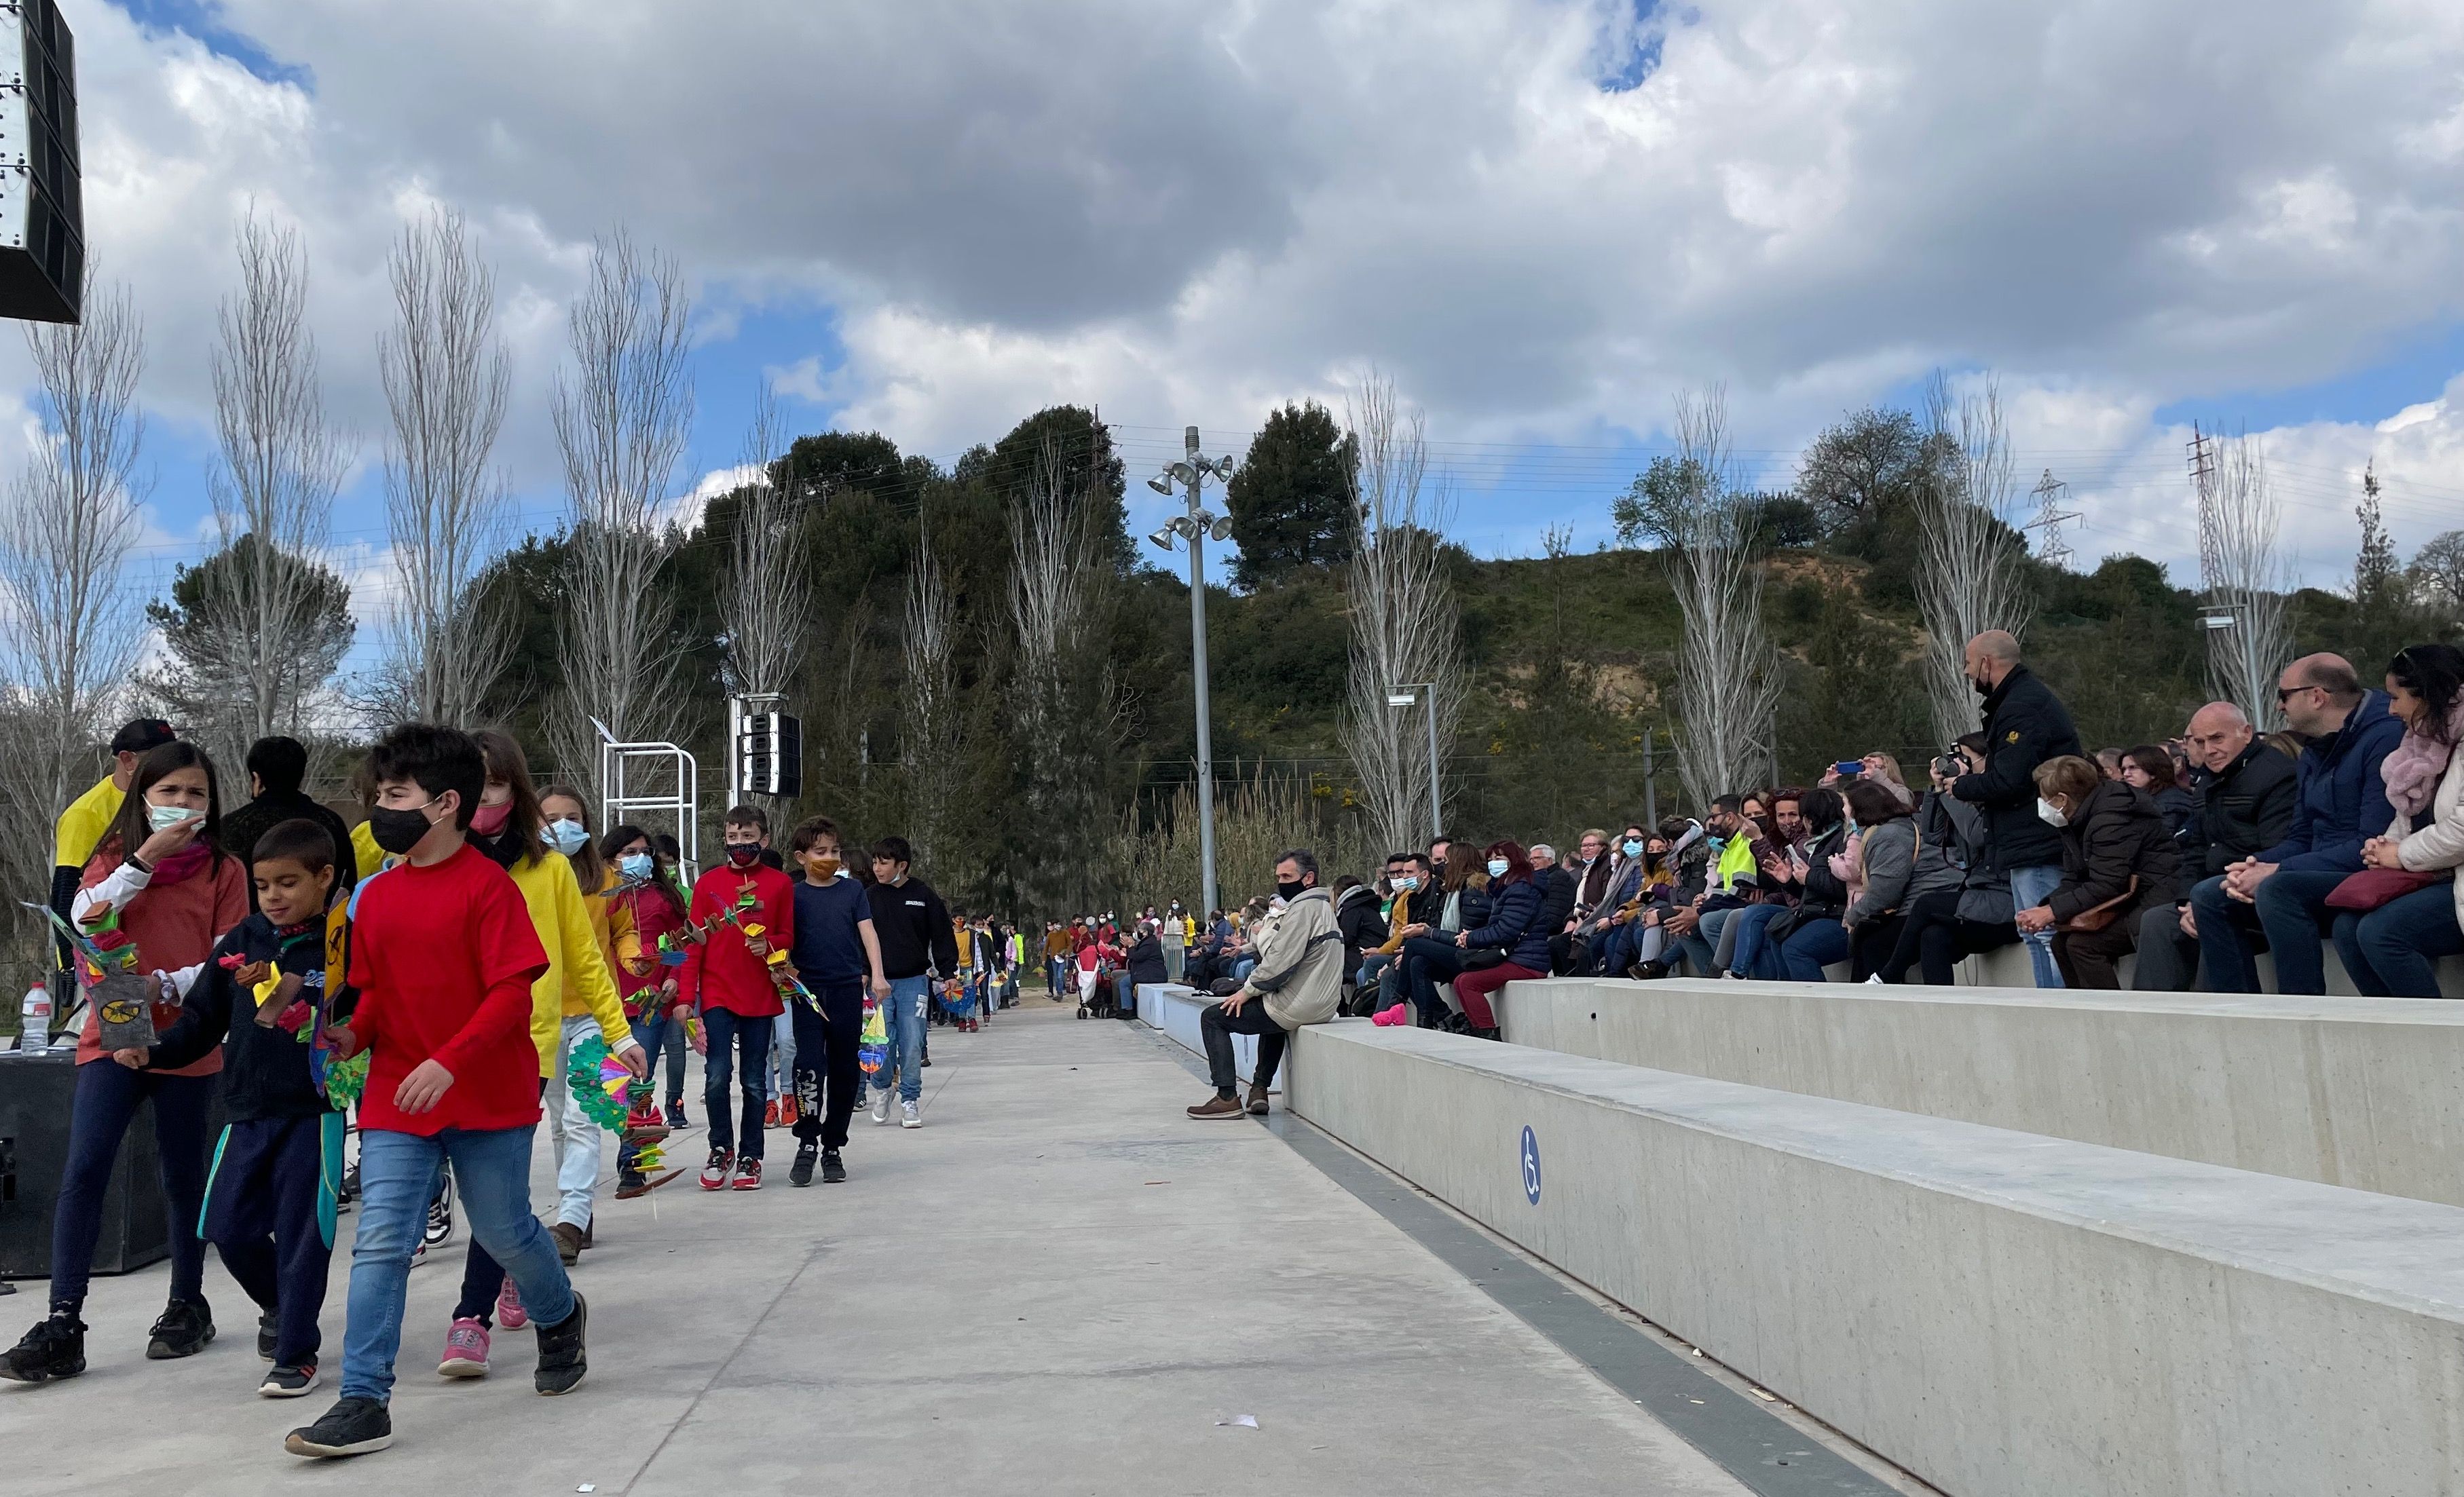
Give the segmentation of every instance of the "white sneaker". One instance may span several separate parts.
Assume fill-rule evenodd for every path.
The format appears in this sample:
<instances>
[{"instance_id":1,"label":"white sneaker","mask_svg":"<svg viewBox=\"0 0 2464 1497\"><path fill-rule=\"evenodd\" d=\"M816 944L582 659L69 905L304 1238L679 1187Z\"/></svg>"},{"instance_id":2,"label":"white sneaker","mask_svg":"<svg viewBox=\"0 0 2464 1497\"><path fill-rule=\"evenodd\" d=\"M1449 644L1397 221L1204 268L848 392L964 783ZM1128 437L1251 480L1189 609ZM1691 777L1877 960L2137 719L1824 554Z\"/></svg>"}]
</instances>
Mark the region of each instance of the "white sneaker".
<instances>
[{"instance_id":1,"label":"white sneaker","mask_svg":"<svg viewBox=\"0 0 2464 1497\"><path fill-rule=\"evenodd\" d=\"M901 1108L900 1127L904 1129L915 1129L923 1126L920 1119L917 1101L902 1101Z\"/></svg>"},{"instance_id":2,"label":"white sneaker","mask_svg":"<svg viewBox=\"0 0 2464 1497\"><path fill-rule=\"evenodd\" d=\"M891 1103L891 1092L881 1091L875 1095L870 1113L871 1121L876 1125L886 1124L889 1120L889 1110Z\"/></svg>"},{"instance_id":3,"label":"white sneaker","mask_svg":"<svg viewBox=\"0 0 2464 1497\"><path fill-rule=\"evenodd\" d=\"M1878 974L1872 974L1864 980L1867 985L1887 985Z\"/></svg>"}]
</instances>

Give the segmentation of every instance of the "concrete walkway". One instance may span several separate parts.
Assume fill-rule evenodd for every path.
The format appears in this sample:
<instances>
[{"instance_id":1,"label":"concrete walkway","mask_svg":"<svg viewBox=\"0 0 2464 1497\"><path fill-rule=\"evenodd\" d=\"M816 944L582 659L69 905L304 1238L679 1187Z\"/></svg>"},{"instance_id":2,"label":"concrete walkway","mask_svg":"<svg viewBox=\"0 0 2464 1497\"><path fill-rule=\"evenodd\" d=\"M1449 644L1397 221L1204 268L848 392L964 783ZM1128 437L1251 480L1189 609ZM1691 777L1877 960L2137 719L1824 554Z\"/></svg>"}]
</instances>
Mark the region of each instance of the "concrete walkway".
<instances>
[{"instance_id":1,"label":"concrete walkway","mask_svg":"<svg viewBox=\"0 0 2464 1497\"><path fill-rule=\"evenodd\" d=\"M312 1465L281 1453L280 1436L331 1402L333 1382L293 1403L254 1398L253 1312L216 1263L208 1277L223 1337L194 1360L146 1363L143 1338L165 1290L165 1268L95 1282L87 1376L51 1387L0 1386L0 1451L11 1494L383 1489L450 1493L1740 1493L1744 1487L1254 1123L1192 1123L1179 1112L1204 1090L1140 1027L1045 1010L1005 1015L976 1036L936 1032L920 1133L856 1123L844 1186L787 1187L792 1145L772 1134L770 1184L757 1195L704 1195L686 1178L640 1202L605 1202L578 1280L592 1304L591 1376L573 1397L545 1400L530 1392L531 1333L497 1333L495 1379L455 1385L431 1375L458 1278L461 1245L413 1273L393 1450L354 1463ZM325 1317L328 1361L338 1362L347 1258L339 1257ZM41 1284L0 1302L10 1338L41 1310ZM678 1162L698 1162L699 1129L679 1139Z\"/></svg>"}]
</instances>

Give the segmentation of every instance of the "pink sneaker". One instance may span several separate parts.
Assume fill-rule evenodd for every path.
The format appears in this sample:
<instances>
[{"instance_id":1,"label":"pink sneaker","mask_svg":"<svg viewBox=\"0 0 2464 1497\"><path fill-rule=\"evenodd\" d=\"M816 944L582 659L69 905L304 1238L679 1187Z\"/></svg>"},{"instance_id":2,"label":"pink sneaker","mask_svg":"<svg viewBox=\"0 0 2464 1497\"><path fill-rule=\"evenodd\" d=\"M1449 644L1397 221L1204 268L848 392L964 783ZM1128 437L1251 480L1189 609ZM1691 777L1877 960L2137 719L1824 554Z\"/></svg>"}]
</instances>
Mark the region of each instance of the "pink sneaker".
<instances>
[{"instance_id":1,"label":"pink sneaker","mask_svg":"<svg viewBox=\"0 0 2464 1497\"><path fill-rule=\"evenodd\" d=\"M522 1330L528 1323L527 1313L521 1303L516 1282L508 1274L502 1285L495 1308L496 1324L508 1332Z\"/></svg>"},{"instance_id":2,"label":"pink sneaker","mask_svg":"<svg viewBox=\"0 0 2464 1497\"><path fill-rule=\"evenodd\" d=\"M490 1335L487 1326L474 1317L454 1319L449 1332L444 1355L438 1367L439 1376L455 1378L483 1378L488 1373Z\"/></svg>"},{"instance_id":3,"label":"pink sneaker","mask_svg":"<svg viewBox=\"0 0 2464 1497\"><path fill-rule=\"evenodd\" d=\"M1398 1003L1387 1009L1372 1014L1372 1024L1380 1026L1397 1026L1406 1024L1407 1004Z\"/></svg>"}]
</instances>

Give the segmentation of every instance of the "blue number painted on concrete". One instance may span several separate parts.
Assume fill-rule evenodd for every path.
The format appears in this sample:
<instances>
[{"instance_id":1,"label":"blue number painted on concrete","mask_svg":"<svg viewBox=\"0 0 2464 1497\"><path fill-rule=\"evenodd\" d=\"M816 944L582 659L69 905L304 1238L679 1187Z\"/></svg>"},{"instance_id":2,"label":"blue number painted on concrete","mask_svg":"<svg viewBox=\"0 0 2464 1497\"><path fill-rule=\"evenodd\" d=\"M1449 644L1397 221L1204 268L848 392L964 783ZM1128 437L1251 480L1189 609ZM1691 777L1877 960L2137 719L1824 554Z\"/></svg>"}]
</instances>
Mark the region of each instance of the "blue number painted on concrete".
<instances>
[{"instance_id":1,"label":"blue number painted on concrete","mask_svg":"<svg viewBox=\"0 0 2464 1497\"><path fill-rule=\"evenodd\" d=\"M1536 1206L1540 1199L1542 1186L1541 1167L1535 1133L1528 1124L1521 1134L1521 1164L1524 1187L1529 1202Z\"/></svg>"}]
</instances>

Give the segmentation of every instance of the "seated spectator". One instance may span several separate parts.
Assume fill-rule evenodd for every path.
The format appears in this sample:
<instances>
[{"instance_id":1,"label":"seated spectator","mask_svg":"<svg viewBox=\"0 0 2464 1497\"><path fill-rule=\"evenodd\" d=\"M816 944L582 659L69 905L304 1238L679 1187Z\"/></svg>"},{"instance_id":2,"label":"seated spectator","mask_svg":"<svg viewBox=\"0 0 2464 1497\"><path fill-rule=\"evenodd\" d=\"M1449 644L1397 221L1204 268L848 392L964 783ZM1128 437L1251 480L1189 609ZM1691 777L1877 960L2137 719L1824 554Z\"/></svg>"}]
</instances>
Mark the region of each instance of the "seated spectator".
<instances>
[{"instance_id":1,"label":"seated spectator","mask_svg":"<svg viewBox=\"0 0 2464 1497\"><path fill-rule=\"evenodd\" d=\"M1639 825L1628 824L1612 857L1604 896L1588 918L1577 923L1574 934L1583 942L1586 958L1583 971L1612 976L1623 972L1634 958L1636 921L1646 896L1644 884L1650 873L1649 839Z\"/></svg>"},{"instance_id":2,"label":"seated spectator","mask_svg":"<svg viewBox=\"0 0 2464 1497\"><path fill-rule=\"evenodd\" d=\"M1336 928L1342 938L1345 954L1341 979L1347 997L1357 990L1363 953L1385 941L1390 928L1376 892L1355 876L1345 874L1335 881L1333 895Z\"/></svg>"},{"instance_id":3,"label":"seated spectator","mask_svg":"<svg viewBox=\"0 0 2464 1497\"><path fill-rule=\"evenodd\" d=\"M2096 751L2094 764L2101 779L2109 782L2121 780L2126 756L2124 751L2116 747L2107 747Z\"/></svg>"},{"instance_id":4,"label":"seated spectator","mask_svg":"<svg viewBox=\"0 0 2464 1497\"><path fill-rule=\"evenodd\" d=\"M1576 921L1588 918L1606 893L1608 877L1613 864L1611 838L1605 829L1592 828L1582 832L1578 839L1575 861L1569 868L1576 877L1577 888L1573 914Z\"/></svg>"},{"instance_id":5,"label":"seated spectator","mask_svg":"<svg viewBox=\"0 0 2464 1497\"><path fill-rule=\"evenodd\" d=\"M1727 795L1716 799L1705 823L1708 851L1705 890L1693 903L1693 916L1670 928L1685 958L1699 975L1708 977L1727 969L1735 938L1730 927L1734 915L1754 902L1740 881L1752 880L1752 892L1759 893L1762 874L1776 871L1776 882L1786 882L1788 864L1785 848L1773 844L1748 811L1746 796ZM1801 804L1794 792L1774 792L1770 804L1778 806L1792 826L1801 826Z\"/></svg>"},{"instance_id":6,"label":"seated spectator","mask_svg":"<svg viewBox=\"0 0 2464 1497\"><path fill-rule=\"evenodd\" d=\"M1260 918L1252 925L1256 954L1241 990L1200 1011L1201 1038L1216 1095L1186 1111L1192 1118L1212 1119L1268 1112L1270 1090L1290 1033L1305 1024L1323 1023L1334 1016L1338 1001L1340 948L1328 892L1317 887L1318 863L1308 849L1291 849L1279 857L1274 870L1279 898L1270 915L1259 900ZM1233 1035L1257 1036L1256 1062L1246 1101L1240 1100Z\"/></svg>"},{"instance_id":7,"label":"seated spectator","mask_svg":"<svg viewBox=\"0 0 2464 1497\"><path fill-rule=\"evenodd\" d=\"M1402 1002L1410 990L1399 961L1404 945L1413 937L1426 936L1435 928L1444 905L1444 892L1438 887L1434 869L1425 852L1394 853L1388 864L1390 885L1401 909L1389 911L1389 936L1373 957L1364 957L1362 985L1376 984L1372 1011L1381 1011Z\"/></svg>"},{"instance_id":8,"label":"seated spectator","mask_svg":"<svg viewBox=\"0 0 2464 1497\"><path fill-rule=\"evenodd\" d=\"M1487 924L1457 935L1456 942L1468 956L1475 952L1503 952L1504 960L1463 971L1454 980L1455 991L1472 1033L1482 1038L1498 1039L1500 1029L1489 997L1509 980L1534 980L1547 975L1548 896L1520 845L1507 840L1491 844L1485 851L1490 909Z\"/></svg>"},{"instance_id":9,"label":"seated spectator","mask_svg":"<svg viewBox=\"0 0 2464 1497\"><path fill-rule=\"evenodd\" d=\"M2171 754L2162 745L2143 744L2128 751L2123 760L2121 782L2147 793L2170 835L2180 844L2197 814L2197 799L2179 782Z\"/></svg>"},{"instance_id":10,"label":"seated spectator","mask_svg":"<svg viewBox=\"0 0 2464 1497\"><path fill-rule=\"evenodd\" d=\"M2073 755L2046 760L2035 773L2043 818L2063 832L2063 876L2044 904L2016 912L2015 922L2023 932L2054 931L2053 948L2067 988L2119 989L2116 961L2134 947L2142 913L2172 905L2178 885L2179 850L2150 797L2123 781L2104 779L2092 762Z\"/></svg>"},{"instance_id":11,"label":"seated spectator","mask_svg":"<svg viewBox=\"0 0 2464 1497\"><path fill-rule=\"evenodd\" d=\"M2296 763L2255 736L2247 715L2233 703L2216 700L2201 708L2189 720L2186 743L2195 761L2190 780L2199 806L2176 841L2183 847L2182 892L2171 909L2149 909L2141 918L2132 985L2137 991L2190 991L2199 966L2199 943L2189 895L2193 885L2283 841L2291 825L2297 786ZM2263 950L2265 937L2251 905L2231 901L2225 914L2238 926L2244 939Z\"/></svg>"},{"instance_id":12,"label":"seated spectator","mask_svg":"<svg viewBox=\"0 0 2464 1497\"><path fill-rule=\"evenodd\" d=\"M1918 880L1925 888L1911 896L1897 944L1890 957L1867 982L1900 983L1915 969L1929 985L1949 985L1957 959L2018 942L2007 876L1991 866L1989 824L1982 808L1938 788L1928 792L1919 809ZM1988 761L1982 734L1969 734L1957 740L1954 751L1963 774L1982 773Z\"/></svg>"},{"instance_id":13,"label":"seated spectator","mask_svg":"<svg viewBox=\"0 0 2464 1497\"><path fill-rule=\"evenodd\" d=\"M1451 856L1443 870L1442 903L1436 927L1407 937L1397 963L1402 984L1422 1026L1460 1030L1465 1026L1439 991L1439 983L1450 983L1463 969L1463 950L1453 938L1463 931L1485 925L1489 912L1485 869L1476 869L1466 848L1464 855ZM1387 1022L1399 1022L1400 1014Z\"/></svg>"},{"instance_id":14,"label":"seated spectator","mask_svg":"<svg viewBox=\"0 0 2464 1497\"><path fill-rule=\"evenodd\" d=\"M1542 914L1545 928L1544 935L1552 936L1565 929L1570 921L1576 893L1575 880L1573 875L1558 866L1555 849L1547 844L1535 844L1529 848L1529 859L1534 881L1542 891L1544 898Z\"/></svg>"},{"instance_id":15,"label":"seated spectator","mask_svg":"<svg viewBox=\"0 0 2464 1497\"><path fill-rule=\"evenodd\" d=\"M1890 782L1876 774L1850 785L1845 798L1857 829L1861 875L1842 922L1849 934L1852 980L1862 981L1882 966L1896 949L1916 866L1917 824Z\"/></svg>"},{"instance_id":16,"label":"seated spectator","mask_svg":"<svg viewBox=\"0 0 2464 1497\"><path fill-rule=\"evenodd\" d=\"M2403 736L2405 725L2390 714L2385 692L2364 691L2349 663L2333 654L2315 654L2293 662L2279 675L2278 696L2285 718L2310 740L2299 760L2296 808L2284 840L2194 887L2190 900L2200 945L2203 988L2221 992L2260 990L2252 944L2229 914L2235 902L2252 906L2275 959L2278 992L2289 994L2324 993L2323 937L2332 913L2324 901L2346 875L2361 870L2363 842L2392 820L2380 765Z\"/></svg>"},{"instance_id":17,"label":"seated spectator","mask_svg":"<svg viewBox=\"0 0 2464 1497\"><path fill-rule=\"evenodd\" d=\"M1862 756L1863 778L1881 782L1894 793L1905 809L1913 809L1915 795L1905 782L1898 760L1890 754L1877 750Z\"/></svg>"},{"instance_id":18,"label":"seated spectator","mask_svg":"<svg viewBox=\"0 0 2464 1497\"><path fill-rule=\"evenodd\" d=\"M1137 985L1164 983L1169 980L1157 920L1140 920L1136 937L1127 949L1124 959L1133 993Z\"/></svg>"},{"instance_id":19,"label":"seated spectator","mask_svg":"<svg viewBox=\"0 0 2464 1497\"><path fill-rule=\"evenodd\" d=\"M2409 647L2391 661L2386 679L2393 715L2407 725L2403 739L2383 764L2385 786L2394 814L2385 835L2365 843L2363 858L2369 869L2433 879L2408 892L2354 890L2354 895L2392 892L2369 910L2338 909L2333 927L2337 948L2356 987L2365 996L2441 998L2434 966L2439 958L2464 954L2464 888L2453 871L2464 863L2464 653L2445 644Z\"/></svg>"},{"instance_id":20,"label":"seated spectator","mask_svg":"<svg viewBox=\"0 0 2464 1497\"><path fill-rule=\"evenodd\" d=\"M1761 949L1748 969L1755 977L1811 982L1826 981L1825 967L1848 957L1848 938L1842 920L1849 904L1847 887L1833 862L1844 849L1848 834L1845 804L1837 791L1819 788L1804 791L1799 802L1804 827L1803 842L1791 852L1797 884L1794 906L1759 927ZM1737 944L1742 951L1753 930L1741 929Z\"/></svg>"}]
</instances>

